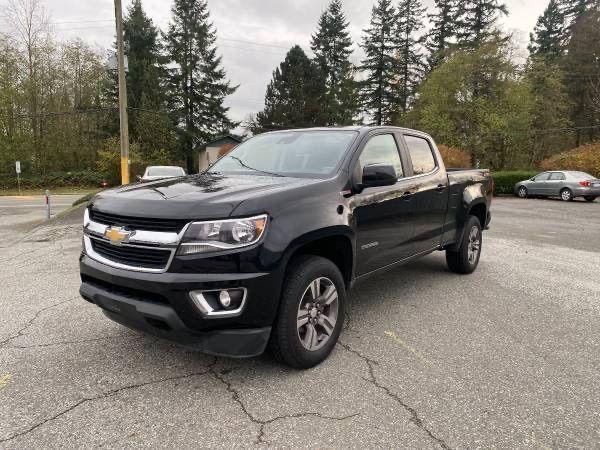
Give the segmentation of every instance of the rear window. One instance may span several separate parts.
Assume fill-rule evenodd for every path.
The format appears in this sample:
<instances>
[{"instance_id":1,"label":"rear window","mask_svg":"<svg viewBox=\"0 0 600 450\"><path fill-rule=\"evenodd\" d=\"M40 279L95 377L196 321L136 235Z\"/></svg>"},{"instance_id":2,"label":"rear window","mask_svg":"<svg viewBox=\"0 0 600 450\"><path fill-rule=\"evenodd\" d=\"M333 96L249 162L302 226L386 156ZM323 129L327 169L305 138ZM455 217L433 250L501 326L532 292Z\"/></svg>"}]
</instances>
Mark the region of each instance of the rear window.
<instances>
[{"instance_id":1,"label":"rear window","mask_svg":"<svg viewBox=\"0 0 600 450\"><path fill-rule=\"evenodd\" d=\"M570 175L574 178L578 180L584 180L595 179L595 177L587 173L583 172L569 172Z\"/></svg>"},{"instance_id":2,"label":"rear window","mask_svg":"<svg viewBox=\"0 0 600 450\"><path fill-rule=\"evenodd\" d=\"M175 177L184 175L183 169L179 167L149 167L147 170L147 176L171 176Z\"/></svg>"},{"instance_id":3,"label":"rear window","mask_svg":"<svg viewBox=\"0 0 600 450\"><path fill-rule=\"evenodd\" d=\"M435 169L436 165L432 150L427 140L419 137L405 135L404 137L412 163L414 175L419 175L431 172Z\"/></svg>"}]
</instances>

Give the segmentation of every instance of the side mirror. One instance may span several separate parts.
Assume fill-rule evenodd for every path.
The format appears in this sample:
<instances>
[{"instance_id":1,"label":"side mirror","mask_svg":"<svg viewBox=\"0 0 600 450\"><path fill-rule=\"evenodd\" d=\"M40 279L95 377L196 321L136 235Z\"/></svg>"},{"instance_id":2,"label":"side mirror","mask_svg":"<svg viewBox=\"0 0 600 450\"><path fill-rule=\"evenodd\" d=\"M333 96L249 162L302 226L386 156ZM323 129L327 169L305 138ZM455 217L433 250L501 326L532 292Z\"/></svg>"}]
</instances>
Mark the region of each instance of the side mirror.
<instances>
[{"instance_id":1,"label":"side mirror","mask_svg":"<svg viewBox=\"0 0 600 450\"><path fill-rule=\"evenodd\" d=\"M384 164L372 164L364 167L362 177L362 188L372 187L389 186L394 185L397 181L397 175L393 166Z\"/></svg>"}]
</instances>

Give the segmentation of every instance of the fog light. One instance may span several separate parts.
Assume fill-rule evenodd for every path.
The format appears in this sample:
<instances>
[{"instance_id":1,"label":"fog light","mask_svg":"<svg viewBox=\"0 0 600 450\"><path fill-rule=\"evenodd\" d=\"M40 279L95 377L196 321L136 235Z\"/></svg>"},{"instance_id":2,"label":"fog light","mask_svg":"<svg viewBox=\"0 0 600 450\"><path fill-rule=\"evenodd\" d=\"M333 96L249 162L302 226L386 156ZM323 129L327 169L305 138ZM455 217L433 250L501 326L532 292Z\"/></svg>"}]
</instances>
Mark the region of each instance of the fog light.
<instances>
[{"instance_id":1,"label":"fog light","mask_svg":"<svg viewBox=\"0 0 600 450\"><path fill-rule=\"evenodd\" d=\"M232 288L228 289L204 290L189 291L189 295L191 300L194 305L202 314L208 318L217 317L233 317L241 314L246 302L247 292L245 288Z\"/></svg>"},{"instance_id":2,"label":"fog light","mask_svg":"<svg viewBox=\"0 0 600 450\"><path fill-rule=\"evenodd\" d=\"M226 308L230 307L231 302L231 298L229 294L226 290L222 290L219 295L219 300L222 306Z\"/></svg>"}]
</instances>

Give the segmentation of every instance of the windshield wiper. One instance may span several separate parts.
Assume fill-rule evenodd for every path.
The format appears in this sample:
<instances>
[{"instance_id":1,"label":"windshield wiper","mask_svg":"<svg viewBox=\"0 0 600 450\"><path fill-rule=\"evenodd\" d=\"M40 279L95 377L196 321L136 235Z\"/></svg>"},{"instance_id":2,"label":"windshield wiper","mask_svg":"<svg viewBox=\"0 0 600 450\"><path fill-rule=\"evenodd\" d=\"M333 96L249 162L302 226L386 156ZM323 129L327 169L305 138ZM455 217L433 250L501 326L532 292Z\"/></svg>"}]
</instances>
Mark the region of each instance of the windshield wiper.
<instances>
[{"instance_id":1,"label":"windshield wiper","mask_svg":"<svg viewBox=\"0 0 600 450\"><path fill-rule=\"evenodd\" d=\"M226 155L229 157L237 161L242 167L255 171L259 172L278 177L284 177L284 175L278 173L266 171L249 166L245 163L239 158L235 156L231 155Z\"/></svg>"}]
</instances>

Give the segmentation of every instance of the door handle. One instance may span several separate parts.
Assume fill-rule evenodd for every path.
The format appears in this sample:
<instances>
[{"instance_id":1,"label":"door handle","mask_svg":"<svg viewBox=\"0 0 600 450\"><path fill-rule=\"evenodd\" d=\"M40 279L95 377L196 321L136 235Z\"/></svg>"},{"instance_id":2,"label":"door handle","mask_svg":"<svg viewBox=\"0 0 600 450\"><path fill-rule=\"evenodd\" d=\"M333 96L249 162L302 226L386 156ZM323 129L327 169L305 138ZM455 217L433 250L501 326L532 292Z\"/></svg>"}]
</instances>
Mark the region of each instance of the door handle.
<instances>
[{"instance_id":1,"label":"door handle","mask_svg":"<svg viewBox=\"0 0 600 450\"><path fill-rule=\"evenodd\" d=\"M401 199L405 200L409 200L413 195L414 194L409 191L406 192L405 192L401 195Z\"/></svg>"},{"instance_id":2,"label":"door handle","mask_svg":"<svg viewBox=\"0 0 600 450\"><path fill-rule=\"evenodd\" d=\"M438 184L436 188L436 191L441 192L445 191L446 185L442 184Z\"/></svg>"}]
</instances>

